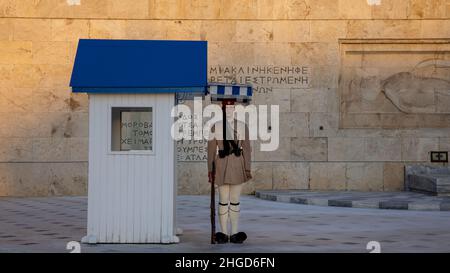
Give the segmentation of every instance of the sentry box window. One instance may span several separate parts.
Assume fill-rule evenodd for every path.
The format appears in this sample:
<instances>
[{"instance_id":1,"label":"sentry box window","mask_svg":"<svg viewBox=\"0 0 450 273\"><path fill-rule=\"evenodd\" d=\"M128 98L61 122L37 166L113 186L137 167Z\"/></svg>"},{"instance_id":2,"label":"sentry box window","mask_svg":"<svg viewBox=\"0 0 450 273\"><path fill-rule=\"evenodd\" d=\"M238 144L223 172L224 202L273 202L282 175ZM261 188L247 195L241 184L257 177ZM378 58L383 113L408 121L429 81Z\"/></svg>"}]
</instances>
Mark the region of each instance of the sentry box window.
<instances>
[{"instance_id":1,"label":"sentry box window","mask_svg":"<svg viewBox=\"0 0 450 273\"><path fill-rule=\"evenodd\" d=\"M124 107L112 107L111 112L112 115L111 150L119 152L122 151L144 151L153 152L153 111L152 107L142 107L138 108Z\"/></svg>"}]
</instances>

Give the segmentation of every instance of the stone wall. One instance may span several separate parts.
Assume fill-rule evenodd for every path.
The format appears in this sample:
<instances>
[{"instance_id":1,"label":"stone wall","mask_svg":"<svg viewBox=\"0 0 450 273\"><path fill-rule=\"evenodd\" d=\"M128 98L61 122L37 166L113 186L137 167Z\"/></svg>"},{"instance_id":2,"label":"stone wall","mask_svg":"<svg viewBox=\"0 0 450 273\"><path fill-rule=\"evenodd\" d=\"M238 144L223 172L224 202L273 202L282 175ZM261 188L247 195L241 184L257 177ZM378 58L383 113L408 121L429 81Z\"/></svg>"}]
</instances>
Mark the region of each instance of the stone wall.
<instances>
[{"instance_id":1,"label":"stone wall","mask_svg":"<svg viewBox=\"0 0 450 273\"><path fill-rule=\"evenodd\" d=\"M40 195L85 194L87 186L88 100L85 94L72 94L68 86L78 38L208 40L209 77L213 80L252 81L256 88L255 104L280 104L281 140L279 151L260 153L257 142L253 143L253 181L246 185L245 192L250 193L257 189L370 190L392 191L403 189L403 165L408 162L426 162L430 150L450 150L450 110L449 77L450 0L381 0L381 5L369 5L366 0L24 0L0 0L0 164L0 196L18 195L23 196ZM179 165L179 194L207 193L208 187L205 162L200 158L181 157ZM193 148L205 145L193 143Z\"/></svg>"}]
</instances>

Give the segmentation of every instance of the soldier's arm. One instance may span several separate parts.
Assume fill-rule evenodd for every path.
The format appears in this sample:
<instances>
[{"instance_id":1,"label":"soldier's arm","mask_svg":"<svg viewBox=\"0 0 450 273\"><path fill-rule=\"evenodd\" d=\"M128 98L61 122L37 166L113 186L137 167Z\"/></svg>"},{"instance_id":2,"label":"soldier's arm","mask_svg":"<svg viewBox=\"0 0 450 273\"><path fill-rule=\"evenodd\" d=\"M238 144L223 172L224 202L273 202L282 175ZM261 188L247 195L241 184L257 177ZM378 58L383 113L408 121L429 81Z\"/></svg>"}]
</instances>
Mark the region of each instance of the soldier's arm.
<instances>
[{"instance_id":1,"label":"soldier's arm","mask_svg":"<svg viewBox=\"0 0 450 273\"><path fill-rule=\"evenodd\" d=\"M244 159L244 165L246 172L250 174L251 170L251 148L249 134L249 130L247 124L245 127L245 137L243 141L242 142L243 153Z\"/></svg>"},{"instance_id":2,"label":"soldier's arm","mask_svg":"<svg viewBox=\"0 0 450 273\"><path fill-rule=\"evenodd\" d=\"M208 141L207 146L207 155L208 171L209 173L213 171L213 165L217 151L217 141L214 135L214 127L212 127L211 130Z\"/></svg>"}]
</instances>

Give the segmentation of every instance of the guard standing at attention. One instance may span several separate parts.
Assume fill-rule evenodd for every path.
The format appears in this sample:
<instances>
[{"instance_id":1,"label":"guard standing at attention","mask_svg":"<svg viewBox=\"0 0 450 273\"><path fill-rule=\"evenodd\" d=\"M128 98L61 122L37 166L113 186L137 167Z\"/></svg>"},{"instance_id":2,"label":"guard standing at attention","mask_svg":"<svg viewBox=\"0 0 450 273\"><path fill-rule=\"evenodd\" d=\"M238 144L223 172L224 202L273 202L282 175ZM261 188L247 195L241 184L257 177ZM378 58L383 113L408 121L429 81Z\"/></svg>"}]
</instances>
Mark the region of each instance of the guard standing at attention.
<instances>
[{"instance_id":1,"label":"guard standing at attention","mask_svg":"<svg viewBox=\"0 0 450 273\"><path fill-rule=\"evenodd\" d=\"M208 142L208 176L210 184L213 180L218 187L219 195L218 215L221 232L215 233L215 242L221 244L229 242L234 243L243 243L247 237L246 233L239 231L240 200L240 196L243 184L251 179L251 149L249 137L248 128L246 124L234 118L234 107L235 99L222 99L222 105L223 117L222 121L217 123L212 126ZM239 128L245 128L244 132L240 132ZM231 231L228 227L229 221L231 224Z\"/></svg>"}]
</instances>

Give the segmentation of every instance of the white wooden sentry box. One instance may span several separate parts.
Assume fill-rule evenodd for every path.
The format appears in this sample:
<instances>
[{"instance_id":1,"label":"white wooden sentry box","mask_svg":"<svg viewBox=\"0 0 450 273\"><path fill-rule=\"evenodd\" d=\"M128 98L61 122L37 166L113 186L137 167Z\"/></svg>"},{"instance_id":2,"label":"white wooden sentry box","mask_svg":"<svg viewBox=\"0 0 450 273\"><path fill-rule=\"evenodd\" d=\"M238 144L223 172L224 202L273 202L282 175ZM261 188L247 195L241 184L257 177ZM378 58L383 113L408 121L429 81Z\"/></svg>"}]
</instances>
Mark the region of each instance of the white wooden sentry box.
<instances>
[{"instance_id":1,"label":"white wooden sentry box","mask_svg":"<svg viewBox=\"0 0 450 273\"><path fill-rule=\"evenodd\" d=\"M88 184L88 213L87 234L81 241L89 243L177 243L175 214L176 182L176 169L175 143L171 135L171 128L173 121L171 114L172 108L175 104L175 94L181 92L204 94L207 83L207 43L203 41L96 40L80 40L75 61L70 85L73 92L86 92L89 97L89 151Z\"/></svg>"}]
</instances>

